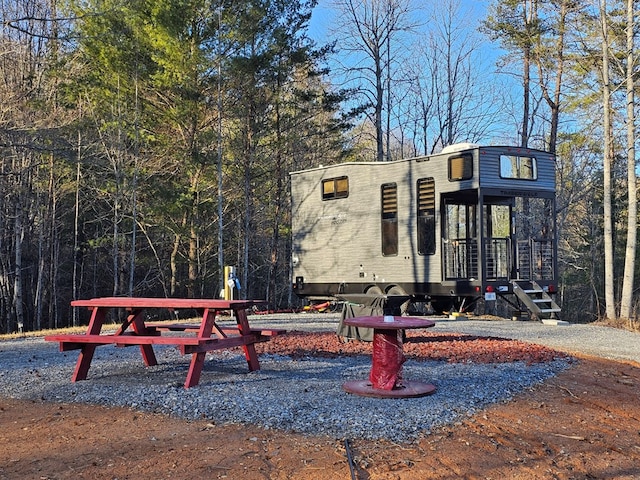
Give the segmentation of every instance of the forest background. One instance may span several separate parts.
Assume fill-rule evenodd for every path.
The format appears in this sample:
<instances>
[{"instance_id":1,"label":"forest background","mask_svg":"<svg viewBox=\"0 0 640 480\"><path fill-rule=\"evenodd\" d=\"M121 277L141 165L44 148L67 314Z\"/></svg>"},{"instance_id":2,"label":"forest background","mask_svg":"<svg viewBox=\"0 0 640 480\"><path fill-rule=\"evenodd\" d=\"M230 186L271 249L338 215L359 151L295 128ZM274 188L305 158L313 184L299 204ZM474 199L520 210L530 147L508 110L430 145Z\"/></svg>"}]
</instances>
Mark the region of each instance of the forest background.
<instances>
[{"instance_id":1,"label":"forest background","mask_svg":"<svg viewBox=\"0 0 640 480\"><path fill-rule=\"evenodd\" d=\"M301 305L292 293L290 274L289 171L346 161L384 161L436 152L446 145L461 142L530 146L555 152L558 184L557 218L561 285L557 299L565 320L637 319L636 204L635 113L637 16L633 0L495 0L483 2L396 0L337 0L321 5L333 19L324 42L310 38L309 23L317 3L311 0L0 0L0 99L0 332L26 331L80 324L84 320L69 306L71 299L110 295L216 297L224 286L223 265L236 265L243 298L267 298L272 309ZM486 5L480 16L468 6Z\"/></svg>"}]
</instances>

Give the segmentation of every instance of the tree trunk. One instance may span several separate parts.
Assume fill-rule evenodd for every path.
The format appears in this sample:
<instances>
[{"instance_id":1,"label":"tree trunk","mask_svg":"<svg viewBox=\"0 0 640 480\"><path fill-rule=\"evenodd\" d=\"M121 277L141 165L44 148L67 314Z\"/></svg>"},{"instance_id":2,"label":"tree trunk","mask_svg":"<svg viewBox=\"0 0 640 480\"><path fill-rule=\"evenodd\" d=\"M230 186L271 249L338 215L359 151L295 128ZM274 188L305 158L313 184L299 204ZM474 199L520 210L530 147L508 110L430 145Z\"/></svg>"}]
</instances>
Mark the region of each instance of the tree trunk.
<instances>
[{"instance_id":1,"label":"tree trunk","mask_svg":"<svg viewBox=\"0 0 640 480\"><path fill-rule=\"evenodd\" d=\"M195 298L197 290L197 284L200 273L199 256L199 226L198 228L200 213L200 196L199 192L201 175L201 170L197 168L190 180L191 193L191 206L189 214L189 238L188 261L188 273L187 296L190 298Z\"/></svg>"},{"instance_id":2,"label":"tree trunk","mask_svg":"<svg viewBox=\"0 0 640 480\"><path fill-rule=\"evenodd\" d=\"M530 50L527 46L524 51L523 71L522 88L522 131L520 134L520 146L526 148L529 143L529 100L531 88L530 69L530 65L531 63L529 54Z\"/></svg>"},{"instance_id":3,"label":"tree trunk","mask_svg":"<svg viewBox=\"0 0 640 480\"><path fill-rule=\"evenodd\" d=\"M277 296L276 292L279 252L279 238L281 207L282 199L284 197L282 176L283 176L282 130L280 97L279 97L282 86L281 76L278 74L277 83L277 94L275 98L275 128L276 140L275 167L274 171L276 179L275 191L273 192L274 206L270 251L270 262L267 283L267 298L272 308L277 308Z\"/></svg>"},{"instance_id":4,"label":"tree trunk","mask_svg":"<svg viewBox=\"0 0 640 480\"><path fill-rule=\"evenodd\" d=\"M241 288L237 295L239 299L246 299L247 291L249 287L250 263L250 253L252 233L251 229L253 221L252 217L253 209L253 173L252 171L256 153L255 149L254 140L257 129L255 123L257 107L255 96L250 102L246 122L245 153L245 159L243 176L244 186L244 212L242 228L242 272L240 282Z\"/></svg>"},{"instance_id":5,"label":"tree trunk","mask_svg":"<svg viewBox=\"0 0 640 480\"><path fill-rule=\"evenodd\" d=\"M175 234L174 238L173 247L170 256L170 269L171 273L170 276L170 295L175 297L177 288L177 277L178 273L177 262L177 258L181 237L179 234Z\"/></svg>"},{"instance_id":6,"label":"tree trunk","mask_svg":"<svg viewBox=\"0 0 640 480\"><path fill-rule=\"evenodd\" d=\"M170 279L170 295L172 296L176 295L177 291L178 281L178 270L177 259L179 251L182 238L181 233L175 233L172 250L170 256L170 268L171 272ZM186 213L183 214L181 227L184 228L187 222Z\"/></svg>"},{"instance_id":7,"label":"tree trunk","mask_svg":"<svg viewBox=\"0 0 640 480\"><path fill-rule=\"evenodd\" d=\"M376 99L374 115L374 120L376 136L376 161L384 161L384 144L382 122L384 99L384 89L382 75L382 60L380 52L378 51L374 60L375 61L376 83Z\"/></svg>"},{"instance_id":8,"label":"tree trunk","mask_svg":"<svg viewBox=\"0 0 640 480\"><path fill-rule=\"evenodd\" d=\"M120 285L119 276L119 219L120 215L119 184L116 179L116 186L117 191L115 200L114 200L113 223L112 239L113 241L112 254L113 276L113 285L112 292L113 296L117 296L119 292L119 283ZM116 178L118 177L117 172L116 173Z\"/></svg>"},{"instance_id":9,"label":"tree trunk","mask_svg":"<svg viewBox=\"0 0 640 480\"><path fill-rule=\"evenodd\" d=\"M80 175L81 171L80 164L80 155L81 151L80 146L80 134L78 134L78 155L76 167L76 183L74 209L74 235L73 258L72 289L72 299L74 300L78 299L78 268L82 259L79 246L79 204L80 182ZM72 322L73 326L78 326L78 315L77 308L73 308L73 314Z\"/></svg>"},{"instance_id":10,"label":"tree trunk","mask_svg":"<svg viewBox=\"0 0 640 480\"><path fill-rule=\"evenodd\" d=\"M550 110L550 127L547 150L552 153L556 154L559 123L560 106L564 68L564 62L566 19L568 12L568 0L563 0L560 5L560 9L557 26L557 37L554 50L555 57L553 63L555 66L555 84L552 96L547 85L543 80L545 77L543 64L549 61L545 57L552 53L546 49L543 49L542 42L538 40L539 51L535 57L543 96Z\"/></svg>"},{"instance_id":11,"label":"tree trunk","mask_svg":"<svg viewBox=\"0 0 640 480\"><path fill-rule=\"evenodd\" d=\"M603 171L603 200L604 248L605 274L604 283L606 316L612 320L617 318L615 305L614 282L613 245L612 184L611 180L613 159L613 146L611 92L609 74L609 40L607 18L607 0L600 0L600 7L602 43L602 91L604 119L604 148Z\"/></svg>"},{"instance_id":12,"label":"tree trunk","mask_svg":"<svg viewBox=\"0 0 640 480\"><path fill-rule=\"evenodd\" d=\"M621 298L621 304L620 317L626 319L632 318L635 263L637 236L637 183L635 169L635 118L634 109L635 105L634 92L634 70L635 66L634 49L634 0L627 0L627 55L626 76L627 98L627 166L628 199L627 232L625 260Z\"/></svg>"},{"instance_id":13,"label":"tree trunk","mask_svg":"<svg viewBox=\"0 0 640 480\"><path fill-rule=\"evenodd\" d=\"M192 218L190 224L189 246L188 255L188 285L187 294L188 298L195 298L196 284L198 274L197 263L197 235L194 218Z\"/></svg>"},{"instance_id":14,"label":"tree trunk","mask_svg":"<svg viewBox=\"0 0 640 480\"><path fill-rule=\"evenodd\" d=\"M22 199L17 197L15 213L15 229L14 233L15 237L14 253L15 255L14 260L15 268L14 270L13 307L15 315L15 324L13 325L9 322L10 327L9 332L17 331L21 332L23 330L24 322L23 299L23 279L22 256L22 249L24 237L23 215L21 203Z\"/></svg>"},{"instance_id":15,"label":"tree trunk","mask_svg":"<svg viewBox=\"0 0 640 480\"><path fill-rule=\"evenodd\" d=\"M523 110L522 117L521 140L521 146L526 148L528 146L529 134L530 96L530 65L531 61L530 57L531 47L528 45L523 48Z\"/></svg>"},{"instance_id":16,"label":"tree trunk","mask_svg":"<svg viewBox=\"0 0 640 480\"><path fill-rule=\"evenodd\" d=\"M44 231L48 224L48 215L44 218L43 223L38 228L38 264L36 280L36 288L34 302L35 312L32 328L33 330L38 331L42 329L43 298L45 263L45 238Z\"/></svg>"}]
</instances>

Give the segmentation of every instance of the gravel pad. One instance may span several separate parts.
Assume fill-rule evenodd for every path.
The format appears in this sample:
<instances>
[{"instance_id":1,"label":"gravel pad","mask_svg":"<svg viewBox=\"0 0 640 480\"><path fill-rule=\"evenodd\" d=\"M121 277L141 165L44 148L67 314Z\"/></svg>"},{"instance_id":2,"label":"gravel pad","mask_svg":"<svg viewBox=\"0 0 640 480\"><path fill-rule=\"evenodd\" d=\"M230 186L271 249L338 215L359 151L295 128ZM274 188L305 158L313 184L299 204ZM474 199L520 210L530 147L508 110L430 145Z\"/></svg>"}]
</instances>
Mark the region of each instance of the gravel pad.
<instances>
[{"instance_id":1,"label":"gravel pad","mask_svg":"<svg viewBox=\"0 0 640 480\"><path fill-rule=\"evenodd\" d=\"M325 358L310 357L296 360L280 355L260 355L261 371L248 372L246 361L239 350L218 352L208 355L199 385L190 389L183 388L191 356L182 356L174 346L154 346L159 365L145 368L138 347L120 348L105 346L97 349L86 381L72 383L70 379L78 356L78 351L60 353L57 344L46 343L40 339L26 339L0 343L0 393L11 398L84 403L133 408L188 419L206 420L216 424L239 423L310 434L324 434L334 438L386 439L399 442L410 441L431 432L434 428L458 421L493 403L505 401L526 389L553 376L568 367L571 362L565 359L543 364L527 365L521 362L498 364L452 364L443 362L407 360L403 368L403 378L432 383L438 388L432 396L408 399L383 399L363 397L347 393L341 387L345 381L367 379L372 361L368 356Z\"/></svg>"}]
</instances>

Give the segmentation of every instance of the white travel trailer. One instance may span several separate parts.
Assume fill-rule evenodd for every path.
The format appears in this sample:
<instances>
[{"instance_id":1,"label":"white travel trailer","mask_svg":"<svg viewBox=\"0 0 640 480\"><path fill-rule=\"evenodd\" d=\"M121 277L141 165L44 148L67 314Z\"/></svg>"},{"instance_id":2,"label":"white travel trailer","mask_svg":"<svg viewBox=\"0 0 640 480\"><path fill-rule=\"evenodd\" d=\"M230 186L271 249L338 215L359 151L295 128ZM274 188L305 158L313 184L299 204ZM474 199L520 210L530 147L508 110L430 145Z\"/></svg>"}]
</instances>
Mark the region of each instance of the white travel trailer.
<instances>
[{"instance_id":1,"label":"white travel trailer","mask_svg":"<svg viewBox=\"0 0 640 480\"><path fill-rule=\"evenodd\" d=\"M557 290L554 156L547 152L527 148L458 144L446 148L438 154L389 162L345 163L291 173L293 289L301 297L332 297L344 294L364 294L409 295L412 300L430 302L436 311L470 309L480 297L489 300L514 294L536 315L553 314L559 310L548 294Z\"/></svg>"}]
</instances>

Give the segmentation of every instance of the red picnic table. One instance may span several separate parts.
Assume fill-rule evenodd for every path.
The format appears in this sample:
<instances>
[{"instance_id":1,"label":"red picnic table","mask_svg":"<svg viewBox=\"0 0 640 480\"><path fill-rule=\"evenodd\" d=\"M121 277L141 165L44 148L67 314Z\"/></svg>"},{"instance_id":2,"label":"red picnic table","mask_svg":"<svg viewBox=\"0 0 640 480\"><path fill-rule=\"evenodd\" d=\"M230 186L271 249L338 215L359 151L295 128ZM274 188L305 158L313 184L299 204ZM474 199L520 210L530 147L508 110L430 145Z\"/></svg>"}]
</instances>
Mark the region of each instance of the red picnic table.
<instances>
[{"instance_id":1,"label":"red picnic table","mask_svg":"<svg viewBox=\"0 0 640 480\"><path fill-rule=\"evenodd\" d=\"M59 342L61 351L80 350L79 355L72 378L73 382L86 379L96 347L102 345L130 346L139 345L145 366L158 365L152 345L177 345L183 355L191 354L192 358L184 387L188 388L198 384L207 352L215 350L242 346L250 371L258 370L260 367L254 343L268 341L270 337L284 332L284 330L252 329L249 325L246 310L251 307L266 302L254 300L236 300L126 297L104 297L70 302L73 307L86 307L92 312L86 334L62 334L45 336L45 340ZM149 309L166 309L171 310L190 309L203 312L199 324L179 323L150 323L145 321L145 312ZM109 334L101 334L102 326L109 312L112 308L121 308L127 310L127 316L115 333ZM216 316L222 311L231 311L236 321L237 326L221 328L216 322ZM162 335L162 332L187 332L191 335Z\"/></svg>"}]
</instances>

